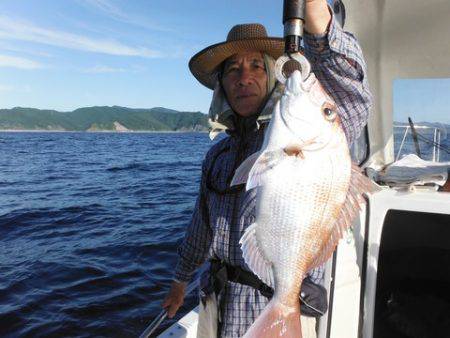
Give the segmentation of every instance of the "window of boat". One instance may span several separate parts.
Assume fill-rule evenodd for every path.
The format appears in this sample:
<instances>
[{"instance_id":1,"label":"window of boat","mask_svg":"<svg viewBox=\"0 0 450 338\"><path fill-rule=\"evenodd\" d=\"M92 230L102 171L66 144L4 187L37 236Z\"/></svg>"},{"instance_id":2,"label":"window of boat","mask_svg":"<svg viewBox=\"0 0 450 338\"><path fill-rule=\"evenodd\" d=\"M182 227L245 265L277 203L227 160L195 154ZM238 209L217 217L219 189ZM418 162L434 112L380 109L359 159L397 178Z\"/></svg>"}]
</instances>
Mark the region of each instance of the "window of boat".
<instances>
[{"instance_id":1,"label":"window of boat","mask_svg":"<svg viewBox=\"0 0 450 338\"><path fill-rule=\"evenodd\" d=\"M395 159L397 160L409 154L415 154L424 160L442 162L450 161L449 149L450 145L449 133L450 129L450 78L443 78L441 79L398 79L394 80L393 89L394 145Z\"/></svg>"}]
</instances>

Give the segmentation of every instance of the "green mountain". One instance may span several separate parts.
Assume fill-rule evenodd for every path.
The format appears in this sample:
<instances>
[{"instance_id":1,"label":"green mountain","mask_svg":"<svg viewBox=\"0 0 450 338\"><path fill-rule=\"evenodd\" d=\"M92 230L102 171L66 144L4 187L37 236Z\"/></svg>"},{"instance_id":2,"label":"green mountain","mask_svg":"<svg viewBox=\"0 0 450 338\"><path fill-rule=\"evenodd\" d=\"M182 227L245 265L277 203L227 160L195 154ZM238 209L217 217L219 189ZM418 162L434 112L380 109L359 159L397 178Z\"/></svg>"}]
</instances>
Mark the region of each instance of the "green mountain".
<instances>
[{"instance_id":1,"label":"green mountain","mask_svg":"<svg viewBox=\"0 0 450 338\"><path fill-rule=\"evenodd\" d=\"M53 110L43 110L31 108L26 108L16 107L12 109L0 109L0 130L48 130L71 131L187 131L204 131L208 129L207 116L199 112L182 112L159 107L148 109L134 109L116 106L96 106L90 107L80 108L70 112L60 112Z\"/></svg>"}]
</instances>

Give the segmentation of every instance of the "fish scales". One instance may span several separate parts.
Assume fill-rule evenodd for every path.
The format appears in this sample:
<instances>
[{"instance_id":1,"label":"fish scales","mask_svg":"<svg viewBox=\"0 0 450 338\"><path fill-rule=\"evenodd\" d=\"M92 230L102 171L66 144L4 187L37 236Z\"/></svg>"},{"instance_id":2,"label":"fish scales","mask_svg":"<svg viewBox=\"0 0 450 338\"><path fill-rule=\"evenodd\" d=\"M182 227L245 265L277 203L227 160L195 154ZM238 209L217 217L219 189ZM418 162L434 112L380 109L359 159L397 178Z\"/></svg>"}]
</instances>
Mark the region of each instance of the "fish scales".
<instances>
[{"instance_id":1,"label":"fish scales","mask_svg":"<svg viewBox=\"0 0 450 338\"><path fill-rule=\"evenodd\" d=\"M333 102L312 73L307 80L302 81L300 73L296 71L287 80L284 93L274 109L261 151L249 157L236 171L232 184L247 183L247 189L257 189L256 196L257 200L255 222L246 231L240 241L245 261L251 270L267 284L274 288L274 297L246 334L249 337L301 337L299 295L302 281L307 272L328 259L342 235L358 211L353 199L361 199L361 193L369 189L370 183L351 162L348 146Z\"/></svg>"},{"instance_id":2,"label":"fish scales","mask_svg":"<svg viewBox=\"0 0 450 338\"><path fill-rule=\"evenodd\" d=\"M337 215L339 204L330 205L331 196L338 194L337 187L347 182L332 184L338 177L324 179L319 173L315 172L312 179L305 180L309 172L313 172L319 163L322 172L329 176L339 159L331 160L322 164L323 157L313 158L315 154L307 155L304 160L294 157L291 166L271 171L268 184L256 189L261 189L257 205L257 222L256 235L263 254L274 265L276 293L285 293L293 287L295 291L288 293L290 298L295 298L294 292L299 292L298 286L306 273L309 263L320 251L323 236L329 229L320 225L324 224L331 228ZM287 171L298 168L295 176ZM302 245L292 245L296 243L302 243ZM316 235L322 231L322 236ZM302 166L303 162L308 164Z\"/></svg>"}]
</instances>

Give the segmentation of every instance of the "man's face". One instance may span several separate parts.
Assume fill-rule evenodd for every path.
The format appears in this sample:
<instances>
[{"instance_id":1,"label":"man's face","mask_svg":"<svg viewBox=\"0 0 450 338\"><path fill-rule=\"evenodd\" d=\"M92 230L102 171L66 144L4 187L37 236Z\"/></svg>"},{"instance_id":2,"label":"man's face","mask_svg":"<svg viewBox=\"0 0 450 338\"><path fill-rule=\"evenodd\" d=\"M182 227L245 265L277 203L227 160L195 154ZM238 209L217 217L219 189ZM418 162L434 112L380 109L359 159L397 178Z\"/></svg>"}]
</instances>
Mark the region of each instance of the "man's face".
<instances>
[{"instance_id":1,"label":"man's face","mask_svg":"<svg viewBox=\"0 0 450 338\"><path fill-rule=\"evenodd\" d=\"M244 117L250 116L256 114L261 105L265 99L267 94L267 74L265 68L263 56L260 52L248 52L236 54L227 59L225 62L222 78L222 84L229 103L231 107L235 112Z\"/></svg>"}]
</instances>

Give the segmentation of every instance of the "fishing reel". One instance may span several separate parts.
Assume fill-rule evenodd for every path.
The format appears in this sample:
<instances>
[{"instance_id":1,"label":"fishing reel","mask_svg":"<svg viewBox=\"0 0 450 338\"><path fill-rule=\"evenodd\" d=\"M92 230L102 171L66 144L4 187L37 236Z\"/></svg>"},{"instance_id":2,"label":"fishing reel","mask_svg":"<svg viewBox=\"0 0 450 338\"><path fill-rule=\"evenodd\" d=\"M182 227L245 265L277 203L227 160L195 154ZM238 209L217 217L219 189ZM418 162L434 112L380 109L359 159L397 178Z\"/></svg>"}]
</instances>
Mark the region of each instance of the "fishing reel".
<instances>
[{"instance_id":1,"label":"fishing reel","mask_svg":"<svg viewBox=\"0 0 450 338\"><path fill-rule=\"evenodd\" d=\"M275 66L275 74L278 81L284 84L287 78L287 71L283 68L291 61L297 62L301 75L303 81L307 79L311 72L311 66L309 62L301 52L301 43L303 36L303 31L305 12L305 0L284 0L283 9L284 41L285 39L285 53L277 59Z\"/></svg>"},{"instance_id":2,"label":"fishing reel","mask_svg":"<svg viewBox=\"0 0 450 338\"><path fill-rule=\"evenodd\" d=\"M311 72L311 65L302 52L301 42L303 37L303 32L305 17L305 0L284 0L283 7L283 22L284 28L285 54L278 58L275 65L275 74L278 81L284 84L292 69L285 69L285 66L290 62L294 61L298 63L297 67L300 71L303 82L308 78ZM328 0L329 3L334 13L335 18L343 28L345 21L345 8L342 0Z\"/></svg>"}]
</instances>

